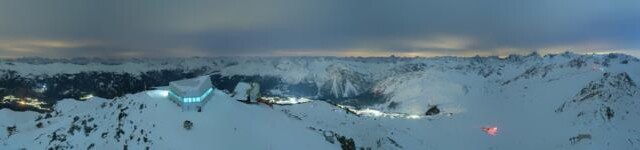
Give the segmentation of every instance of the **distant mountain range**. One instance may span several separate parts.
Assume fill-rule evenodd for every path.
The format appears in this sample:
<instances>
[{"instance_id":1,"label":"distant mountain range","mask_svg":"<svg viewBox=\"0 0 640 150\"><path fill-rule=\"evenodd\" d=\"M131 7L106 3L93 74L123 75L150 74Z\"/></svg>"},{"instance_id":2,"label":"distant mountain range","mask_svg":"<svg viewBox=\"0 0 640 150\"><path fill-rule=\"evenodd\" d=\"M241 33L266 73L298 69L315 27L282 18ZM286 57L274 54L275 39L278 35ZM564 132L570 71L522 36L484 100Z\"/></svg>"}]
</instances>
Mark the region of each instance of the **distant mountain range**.
<instances>
[{"instance_id":1,"label":"distant mountain range","mask_svg":"<svg viewBox=\"0 0 640 150\"><path fill-rule=\"evenodd\" d=\"M97 127L102 132L106 132L109 142L139 147L153 147L154 143L140 142L135 139L144 135L155 135L152 141L161 141L169 136L169 132L154 130L150 125L170 122L149 122L143 118L153 115L144 108L159 104L163 108L154 108L152 112L177 111L166 104L162 104L140 94L158 87L167 86L170 81L201 76L209 76L220 94L230 93L238 82L258 82L263 96L287 98L304 98L316 100L309 104L276 107L280 115L301 121L303 125L294 127L319 133L328 141L342 139L333 146L344 146L354 141L357 148L390 149L636 149L640 148L640 122L636 118L640 117L640 59L623 54L583 55L568 53L543 55L534 54L524 56L514 55L506 57L445 57L423 58L381 57L267 57L244 57L125 60L87 59L62 60L39 58L0 61L0 97L14 96L13 100L3 99L1 107L4 113L20 113L6 110L32 110L40 113L29 116L45 118L54 113L52 122L71 122L79 127L77 131L95 129L87 119L93 118L100 122L124 122L107 127ZM89 146L85 143L58 141L58 145L51 144L61 132L72 131L64 136L76 137L73 126L56 125L45 132L37 132L50 141L47 147L59 147L62 142L65 149ZM246 110L270 114L262 117L274 117L272 113L261 109L234 104L225 104L233 108L222 108L210 106L217 113L228 113ZM99 102L86 102L92 105L123 105L95 112L75 110L82 107L82 102L73 102L69 99L86 99ZM53 111L19 105L16 100L22 98L37 99L47 103L44 107ZM21 148L9 142L32 139L31 133L23 135L0 138L8 148ZM501 129L496 137L483 138L480 129L486 125L498 125ZM111 114L116 114L126 112L125 118L133 113L141 114L129 123L125 120L110 118ZM418 116L411 119L389 119L388 116ZM122 136L134 136L128 140L124 137L112 137L124 128ZM73 119L69 112L85 114L78 119ZM346 114L319 113L332 110L341 111ZM105 144L93 143L98 148L112 148ZM183 115L173 116L171 123L176 123ZM203 118L185 117L203 123ZM17 130L37 130L20 126ZM9 127L20 122L0 124ZM377 129L369 135L364 129ZM248 116L240 116L239 120L250 120ZM31 124L44 121L25 121ZM212 127L206 131L223 129ZM95 136L92 130L86 136ZM79 120L89 122L78 125ZM318 105L323 107L306 109ZM360 124L356 120L367 120ZM462 141L467 144L454 144ZM57 104L61 100L66 104ZM234 126L238 124L224 124Z\"/></svg>"},{"instance_id":2,"label":"distant mountain range","mask_svg":"<svg viewBox=\"0 0 640 150\"><path fill-rule=\"evenodd\" d=\"M421 105L430 105L426 103L429 99L420 100L422 93L441 89L452 93L446 95L459 95L469 92L470 88L481 88L487 84L500 83L492 88L504 87L513 82L531 80L527 82L559 80L571 75L626 72L631 79L638 78L638 73L630 72L639 59L623 54L595 55L581 55L568 53L541 56L535 53L525 56L512 55L505 58L491 57L446 57L424 58L378 57L361 58L357 57L340 58L334 57L275 57L271 58L249 57L241 57L174 59L129 59L123 60L92 58L58 59L36 58L26 58L0 61L0 96L13 95L19 97L30 97L39 99L52 105L58 100L65 98L79 99L87 95L105 98L112 98L147 90L160 86L166 86L171 81L205 75L210 75L215 86L223 90L231 91L239 81L261 83L262 95L304 97L357 106L385 105L402 106L405 101L422 101ZM465 83L464 79L472 79L479 84ZM437 99L447 99L436 95L430 96ZM46 90L38 91L42 86L46 86ZM559 71L565 74L553 75ZM451 90L441 88L456 88ZM414 91L420 89L424 91Z\"/></svg>"}]
</instances>

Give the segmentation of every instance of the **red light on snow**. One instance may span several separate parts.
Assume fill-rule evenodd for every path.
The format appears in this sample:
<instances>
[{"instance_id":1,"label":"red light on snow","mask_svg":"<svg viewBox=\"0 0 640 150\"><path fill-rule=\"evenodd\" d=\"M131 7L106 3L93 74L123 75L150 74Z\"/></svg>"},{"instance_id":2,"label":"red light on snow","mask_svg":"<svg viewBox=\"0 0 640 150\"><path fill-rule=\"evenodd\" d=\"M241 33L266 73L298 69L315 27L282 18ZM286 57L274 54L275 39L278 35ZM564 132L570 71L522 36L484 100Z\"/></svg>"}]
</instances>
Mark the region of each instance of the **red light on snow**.
<instances>
[{"instance_id":1,"label":"red light on snow","mask_svg":"<svg viewBox=\"0 0 640 150\"><path fill-rule=\"evenodd\" d=\"M498 131L498 130L497 126L493 126L491 127L483 127L482 130L487 134L492 136L496 136Z\"/></svg>"}]
</instances>

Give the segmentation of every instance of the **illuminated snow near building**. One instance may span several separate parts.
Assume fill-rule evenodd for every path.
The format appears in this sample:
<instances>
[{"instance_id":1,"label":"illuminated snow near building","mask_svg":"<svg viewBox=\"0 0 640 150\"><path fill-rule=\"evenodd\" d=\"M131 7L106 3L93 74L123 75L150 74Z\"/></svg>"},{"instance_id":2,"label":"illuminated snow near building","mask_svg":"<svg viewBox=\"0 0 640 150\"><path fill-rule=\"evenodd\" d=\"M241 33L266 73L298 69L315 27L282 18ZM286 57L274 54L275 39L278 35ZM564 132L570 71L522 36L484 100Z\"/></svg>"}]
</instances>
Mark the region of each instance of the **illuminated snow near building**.
<instances>
[{"instance_id":1,"label":"illuminated snow near building","mask_svg":"<svg viewBox=\"0 0 640 150\"><path fill-rule=\"evenodd\" d=\"M149 97L154 98L167 98L169 94L169 91L167 90L150 90L152 91L147 91L146 93Z\"/></svg>"},{"instance_id":2,"label":"illuminated snow near building","mask_svg":"<svg viewBox=\"0 0 640 150\"><path fill-rule=\"evenodd\" d=\"M117 72L131 77L120 77L124 81L132 80L143 84L118 86L104 82L108 92L123 93L112 99L101 98L104 92L94 92L87 88L58 89L61 84L49 83L44 93L33 92L34 96L14 96L5 98L13 106L28 106L28 99L51 93L69 97L88 97L81 101L71 98L65 98L52 104L37 103L52 110L38 112L9 109L0 109L0 127L6 131L0 131L0 149L34 149L62 147L66 149L125 149L194 149L209 148L232 149L338 149L352 146L358 149L489 149L500 150L523 149L637 149L640 144L640 129L636 126L638 113L640 59L620 54L598 56L564 53L555 55L536 55L500 57L384 58L332 58L328 57L280 58L188 59L174 65L151 62L130 63L118 65L87 64L84 68L76 64L55 64L57 68L65 68L69 70L35 70L26 68L55 68L47 64L40 65L16 62L11 65L0 62L0 68L16 69L15 75L26 76L21 80L30 81L29 75L53 76L95 71L105 67L104 72ZM208 76L213 85L210 100L200 111L184 111L169 99L168 83L179 80L161 80L163 84L155 86L145 85L155 80L157 73L147 74L138 73L155 69L147 66L156 66L160 70L174 67L195 69L203 74L196 74L191 71L178 70L194 77ZM257 102L245 101L249 95L241 95L252 86L236 86L238 82L255 83L260 85ZM3 87L2 91L25 95L20 88ZM135 92L120 90L131 86L137 86L149 89ZM206 90L195 90L193 97L201 96ZM138 82L141 76L149 76L150 81ZM72 75L83 80L96 77ZM184 127L186 120L192 124L190 130ZM234 90L242 87L246 90Z\"/></svg>"}]
</instances>

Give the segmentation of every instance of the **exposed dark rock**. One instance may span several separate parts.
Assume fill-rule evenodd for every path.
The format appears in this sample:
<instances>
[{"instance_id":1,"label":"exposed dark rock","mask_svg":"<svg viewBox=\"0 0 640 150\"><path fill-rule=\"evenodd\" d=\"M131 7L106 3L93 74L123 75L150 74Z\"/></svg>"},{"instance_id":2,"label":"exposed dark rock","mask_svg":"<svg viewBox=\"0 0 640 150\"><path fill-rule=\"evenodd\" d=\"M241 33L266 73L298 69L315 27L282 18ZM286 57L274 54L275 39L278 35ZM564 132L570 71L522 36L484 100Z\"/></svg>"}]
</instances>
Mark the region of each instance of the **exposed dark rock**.
<instances>
[{"instance_id":1,"label":"exposed dark rock","mask_svg":"<svg viewBox=\"0 0 640 150\"><path fill-rule=\"evenodd\" d=\"M185 120L183 124L183 127L188 130L189 130L193 127L193 123L191 121L187 120Z\"/></svg>"},{"instance_id":2,"label":"exposed dark rock","mask_svg":"<svg viewBox=\"0 0 640 150\"><path fill-rule=\"evenodd\" d=\"M115 129L118 131L116 131L116 135L113 137L118 141L120 141L120 137L124 134L125 134L124 130L123 130L119 127Z\"/></svg>"},{"instance_id":3,"label":"exposed dark rock","mask_svg":"<svg viewBox=\"0 0 640 150\"><path fill-rule=\"evenodd\" d=\"M434 105L430 107L425 114L425 115L429 116L436 115L440 113L440 109L436 106L438 105Z\"/></svg>"},{"instance_id":4,"label":"exposed dark rock","mask_svg":"<svg viewBox=\"0 0 640 150\"><path fill-rule=\"evenodd\" d=\"M87 150L88 150L92 149L95 145L96 144L92 143L87 147Z\"/></svg>"},{"instance_id":5,"label":"exposed dark rock","mask_svg":"<svg viewBox=\"0 0 640 150\"><path fill-rule=\"evenodd\" d=\"M576 136L572 137L569 139L571 143L571 144L575 144L583 140L590 140L591 138L591 134L579 134Z\"/></svg>"},{"instance_id":6,"label":"exposed dark rock","mask_svg":"<svg viewBox=\"0 0 640 150\"><path fill-rule=\"evenodd\" d=\"M588 63L581 58L577 58L575 59L574 59L569 62L569 66L572 67L579 68L583 67L587 65L587 64Z\"/></svg>"},{"instance_id":7,"label":"exposed dark rock","mask_svg":"<svg viewBox=\"0 0 640 150\"><path fill-rule=\"evenodd\" d=\"M610 121L611 119L612 118L613 118L615 113L610 107L606 107L604 111L606 119Z\"/></svg>"},{"instance_id":8,"label":"exposed dark rock","mask_svg":"<svg viewBox=\"0 0 640 150\"><path fill-rule=\"evenodd\" d=\"M356 148L354 140L352 138L348 138L344 136L338 135L336 135L336 137L341 146L341 149L344 150L356 150Z\"/></svg>"},{"instance_id":9,"label":"exposed dark rock","mask_svg":"<svg viewBox=\"0 0 640 150\"><path fill-rule=\"evenodd\" d=\"M45 117L44 118L44 119L48 119L52 117L51 113L46 113Z\"/></svg>"},{"instance_id":10,"label":"exposed dark rock","mask_svg":"<svg viewBox=\"0 0 640 150\"><path fill-rule=\"evenodd\" d=\"M67 132L68 133L71 135L74 135L75 131L80 131L81 129L81 127L75 124L71 124L71 125Z\"/></svg>"},{"instance_id":11,"label":"exposed dark rock","mask_svg":"<svg viewBox=\"0 0 640 150\"><path fill-rule=\"evenodd\" d=\"M83 130L85 134L85 136L89 136L90 133L94 130L95 130L95 128L90 126L84 125L83 128Z\"/></svg>"},{"instance_id":12,"label":"exposed dark rock","mask_svg":"<svg viewBox=\"0 0 640 150\"><path fill-rule=\"evenodd\" d=\"M615 110L610 106L614 106L618 104L629 104L634 103L626 100L638 94L638 88L634 81L629 76L626 72L618 73L610 73L608 72L603 74L600 79L591 81L576 94L573 99L564 103L555 110L559 113L563 112L567 109L580 110L575 108L588 104L593 105L598 105L596 109L578 111L576 117L581 118L589 117L592 115L584 115L592 112L596 115L601 116L603 121L611 121L615 114ZM581 120L584 121L588 121L592 119L600 119L598 118L587 118L587 120Z\"/></svg>"},{"instance_id":13,"label":"exposed dark rock","mask_svg":"<svg viewBox=\"0 0 640 150\"><path fill-rule=\"evenodd\" d=\"M628 64L628 60L624 60L619 63L623 64Z\"/></svg>"},{"instance_id":14,"label":"exposed dark rock","mask_svg":"<svg viewBox=\"0 0 640 150\"><path fill-rule=\"evenodd\" d=\"M6 128L7 134L8 132L8 137L9 137L17 132L17 126L15 125L11 126L9 126Z\"/></svg>"},{"instance_id":15,"label":"exposed dark rock","mask_svg":"<svg viewBox=\"0 0 640 150\"><path fill-rule=\"evenodd\" d=\"M320 88L320 91L321 99L331 99L333 100L338 99L342 100L346 99L353 98L360 95L367 90L366 89L371 86L370 81L366 79L367 76L361 73L351 70L345 66L336 64L332 64L325 69L330 75L330 80L325 82ZM350 86L355 89L354 91L350 90Z\"/></svg>"}]
</instances>

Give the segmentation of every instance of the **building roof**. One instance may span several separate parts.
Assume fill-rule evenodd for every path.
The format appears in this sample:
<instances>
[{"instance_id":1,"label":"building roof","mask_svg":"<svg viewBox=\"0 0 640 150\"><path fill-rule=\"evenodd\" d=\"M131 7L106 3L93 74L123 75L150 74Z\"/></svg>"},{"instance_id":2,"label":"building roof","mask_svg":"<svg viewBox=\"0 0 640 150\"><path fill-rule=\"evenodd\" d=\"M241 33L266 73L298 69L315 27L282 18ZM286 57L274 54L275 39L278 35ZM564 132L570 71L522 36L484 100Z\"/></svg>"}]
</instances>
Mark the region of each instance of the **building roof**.
<instances>
[{"instance_id":1,"label":"building roof","mask_svg":"<svg viewBox=\"0 0 640 150\"><path fill-rule=\"evenodd\" d=\"M241 99L243 100L247 98L247 92L251 87L252 86L248 83L243 82L239 82L236 86L234 90L235 95L233 96L237 99Z\"/></svg>"},{"instance_id":2,"label":"building roof","mask_svg":"<svg viewBox=\"0 0 640 150\"><path fill-rule=\"evenodd\" d=\"M170 82L170 85L180 89L187 90L196 90L203 86L210 86L210 82L210 78L207 76L202 76L194 78L191 79L187 79ZM209 83L209 84L205 84L208 83Z\"/></svg>"}]
</instances>

